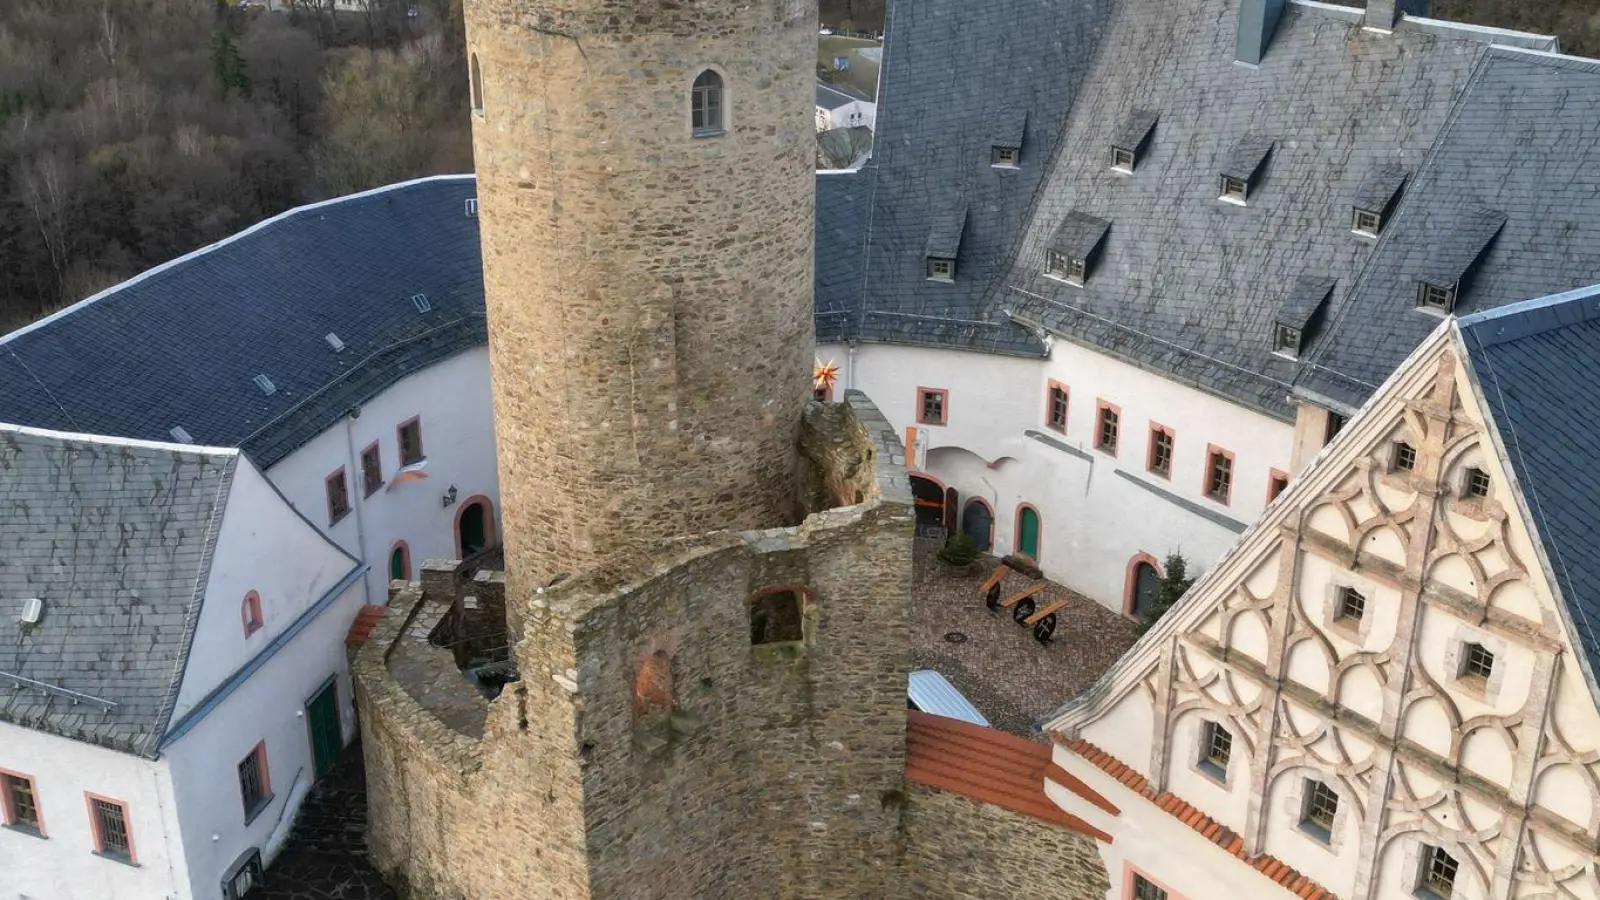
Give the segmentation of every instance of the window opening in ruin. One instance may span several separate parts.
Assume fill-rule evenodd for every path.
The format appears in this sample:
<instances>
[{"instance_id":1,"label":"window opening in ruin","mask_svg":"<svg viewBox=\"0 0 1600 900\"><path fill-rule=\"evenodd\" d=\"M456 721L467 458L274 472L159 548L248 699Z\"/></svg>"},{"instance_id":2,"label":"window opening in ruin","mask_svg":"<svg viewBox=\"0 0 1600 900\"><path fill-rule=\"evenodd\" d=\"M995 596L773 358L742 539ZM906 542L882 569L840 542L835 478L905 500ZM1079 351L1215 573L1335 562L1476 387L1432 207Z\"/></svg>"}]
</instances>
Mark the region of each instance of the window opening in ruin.
<instances>
[{"instance_id":1,"label":"window opening in ruin","mask_svg":"<svg viewBox=\"0 0 1600 900\"><path fill-rule=\"evenodd\" d=\"M799 593L793 590L784 589L767 592L755 597L749 604L751 635L752 645L792 642L798 642L804 640L803 607Z\"/></svg>"},{"instance_id":2,"label":"window opening in ruin","mask_svg":"<svg viewBox=\"0 0 1600 900\"><path fill-rule=\"evenodd\" d=\"M633 702L635 719L654 713L671 713L673 706L673 684L670 657L664 649L652 652L640 665L634 679Z\"/></svg>"},{"instance_id":3,"label":"window opening in ruin","mask_svg":"<svg viewBox=\"0 0 1600 900\"><path fill-rule=\"evenodd\" d=\"M1449 900L1453 892L1454 882L1458 869L1458 861L1443 848L1431 845L1424 845L1415 894L1427 900Z\"/></svg>"},{"instance_id":4,"label":"window opening in ruin","mask_svg":"<svg viewBox=\"0 0 1600 900\"><path fill-rule=\"evenodd\" d=\"M1306 791L1301 826L1302 830L1323 843L1330 843L1335 819L1338 807L1338 795L1321 781L1307 779L1305 783Z\"/></svg>"},{"instance_id":5,"label":"window opening in ruin","mask_svg":"<svg viewBox=\"0 0 1600 900\"><path fill-rule=\"evenodd\" d=\"M470 60L470 88L472 108L473 112L480 115L484 113L483 87L480 63L477 54L473 53Z\"/></svg>"},{"instance_id":6,"label":"window opening in ruin","mask_svg":"<svg viewBox=\"0 0 1600 900\"><path fill-rule=\"evenodd\" d=\"M694 137L707 137L722 134L724 130L723 117L723 82L721 76L712 70L705 70L697 77L693 85L692 94L692 129Z\"/></svg>"},{"instance_id":7,"label":"window opening in ruin","mask_svg":"<svg viewBox=\"0 0 1600 900\"><path fill-rule=\"evenodd\" d=\"M1226 781L1228 765L1231 757L1231 748L1232 740L1231 733L1218 722L1206 722L1203 730L1200 765L1205 772L1220 781Z\"/></svg>"}]
</instances>

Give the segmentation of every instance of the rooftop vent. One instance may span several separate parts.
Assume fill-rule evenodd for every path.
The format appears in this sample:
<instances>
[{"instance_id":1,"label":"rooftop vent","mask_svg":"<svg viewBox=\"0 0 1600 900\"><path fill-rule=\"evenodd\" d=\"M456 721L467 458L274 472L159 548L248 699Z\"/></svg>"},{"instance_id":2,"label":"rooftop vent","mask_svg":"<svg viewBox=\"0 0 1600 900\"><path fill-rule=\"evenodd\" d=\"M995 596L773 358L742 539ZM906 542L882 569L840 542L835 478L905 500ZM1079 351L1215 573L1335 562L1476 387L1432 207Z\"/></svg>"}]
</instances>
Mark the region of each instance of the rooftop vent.
<instances>
[{"instance_id":1,"label":"rooftop vent","mask_svg":"<svg viewBox=\"0 0 1600 900\"><path fill-rule=\"evenodd\" d=\"M431 310L432 306L430 301L426 294L418 293L411 296L411 301L418 312L427 312Z\"/></svg>"},{"instance_id":2,"label":"rooftop vent","mask_svg":"<svg viewBox=\"0 0 1600 900\"><path fill-rule=\"evenodd\" d=\"M1236 61L1252 65L1260 65L1288 0L1241 0L1238 13L1236 55Z\"/></svg>"},{"instance_id":3,"label":"rooftop vent","mask_svg":"<svg viewBox=\"0 0 1600 900\"><path fill-rule=\"evenodd\" d=\"M259 374L253 378L255 385L265 394L269 396L275 393L276 388L272 381L264 374Z\"/></svg>"},{"instance_id":4,"label":"rooftop vent","mask_svg":"<svg viewBox=\"0 0 1600 900\"><path fill-rule=\"evenodd\" d=\"M1315 326L1336 284L1335 279L1317 276L1303 275L1298 277L1280 305L1275 317L1273 351L1291 357L1299 356L1309 335Z\"/></svg>"},{"instance_id":5,"label":"rooftop vent","mask_svg":"<svg viewBox=\"0 0 1600 900\"><path fill-rule=\"evenodd\" d=\"M177 441L181 443L194 443L192 436L182 426L175 426L169 430L169 434Z\"/></svg>"},{"instance_id":6,"label":"rooftop vent","mask_svg":"<svg viewBox=\"0 0 1600 900\"><path fill-rule=\"evenodd\" d=\"M1367 0L1364 26L1387 31L1392 30L1402 16L1408 15L1419 17L1425 17L1429 15L1430 0Z\"/></svg>"},{"instance_id":7,"label":"rooftop vent","mask_svg":"<svg viewBox=\"0 0 1600 900\"><path fill-rule=\"evenodd\" d=\"M37 598L23 600L19 620L24 624L37 624L42 616L43 604L42 600Z\"/></svg>"},{"instance_id":8,"label":"rooftop vent","mask_svg":"<svg viewBox=\"0 0 1600 900\"><path fill-rule=\"evenodd\" d=\"M336 334L331 332L324 336L326 341L335 352L340 352L345 349L346 345Z\"/></svg>"},{"instance_id":9,"label":"rooftop vent","mask_svg":"<svg viewBox=\"0 0 1600 900\"><path fill-rule=\"evenodd\" d=\"M465 199L465 208L464 212L467 217L476 217L478 214L478 199L474 197Z\"/></svg>"}]
</instances>

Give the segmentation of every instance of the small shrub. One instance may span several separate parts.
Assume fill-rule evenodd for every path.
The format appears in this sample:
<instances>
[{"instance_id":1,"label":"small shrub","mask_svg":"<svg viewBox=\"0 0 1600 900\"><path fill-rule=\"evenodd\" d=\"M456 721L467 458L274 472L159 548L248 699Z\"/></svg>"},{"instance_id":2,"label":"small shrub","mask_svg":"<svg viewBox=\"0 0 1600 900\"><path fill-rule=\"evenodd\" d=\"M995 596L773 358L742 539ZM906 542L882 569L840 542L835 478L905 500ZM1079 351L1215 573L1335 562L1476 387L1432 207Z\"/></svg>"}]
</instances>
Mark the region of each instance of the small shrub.
<instances>
[{"instance_id":1,"label":"small shrub","mask_svg":"<svg viewBox=\"0 0 1600 900\"><path fill-rule=\"evenodd\" d=\"M1165 572L1160 580L1160 585L1155 601L1150 610L1145 616L1141 628L1141 633L1150 630L1163 615L1176 605L1195 580L1187 576L1185 558L1178 552L1174 551L1168 555L1164 563Z\"/></svg>"},{"instance_id":2,"label":"small shrub","mask_svg":"<svg viewBox=\"0 0 1600 900\"><path fill-rule=\"evenodd\" d=\"M964 567L976 561L980 552L974 542L966 533L959 531L949 537L937 555L940 560L949 565L957 567Z\"/></svg>"}]
</instances>

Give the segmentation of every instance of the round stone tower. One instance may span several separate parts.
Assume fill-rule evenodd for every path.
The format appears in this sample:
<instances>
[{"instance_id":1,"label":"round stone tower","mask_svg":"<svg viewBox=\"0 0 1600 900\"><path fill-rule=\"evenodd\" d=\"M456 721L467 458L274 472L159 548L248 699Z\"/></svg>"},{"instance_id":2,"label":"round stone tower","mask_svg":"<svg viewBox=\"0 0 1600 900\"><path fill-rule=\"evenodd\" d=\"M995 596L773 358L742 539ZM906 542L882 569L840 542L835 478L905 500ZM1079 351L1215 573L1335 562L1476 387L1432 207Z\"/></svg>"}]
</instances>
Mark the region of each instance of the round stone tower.
<instances>
[{"instance_id":1,"label":"round stone tower","mask_svg":"<svg viewBox=\"0 0 1600 900\"><path fill-rule=\"evenodd\" d=\"M812 308L814 197L813 92L817 17L815 0L465 0L478 187L507 569L521 586L590 567L665 537L716 530L793 524L797 428L807 400L814 347Z\"/></svg>"}]
</instances>

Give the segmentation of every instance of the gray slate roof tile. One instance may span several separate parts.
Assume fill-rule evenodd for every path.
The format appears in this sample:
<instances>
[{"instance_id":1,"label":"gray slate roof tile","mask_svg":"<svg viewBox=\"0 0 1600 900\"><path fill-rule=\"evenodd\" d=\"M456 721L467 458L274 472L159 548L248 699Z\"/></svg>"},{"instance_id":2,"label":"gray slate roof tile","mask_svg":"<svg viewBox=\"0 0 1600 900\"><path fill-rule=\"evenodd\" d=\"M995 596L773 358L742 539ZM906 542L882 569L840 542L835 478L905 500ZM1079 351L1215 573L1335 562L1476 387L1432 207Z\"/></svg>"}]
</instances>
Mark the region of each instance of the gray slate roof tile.
<instances>
[{"instance_id":1,"label":"gray slate roof tile","mask_svg":"<svg viewBox=\"0 0 1600 900\"><path fill-rule=\"evenodd\" d=\"M1459 325L1469 361L1538 535L1579 645L1591 690L1596 690L1595 674L1600 671L1600 545L1594 540L1595 523L1600 521L1600 469L1594 465L1593 423L1600 419L1600 289L1592 288L1561 297L1529 302L1487 314L1461 318ZM1501 501L1510 505L1509 493Z\"/></svg>"},{"instance_id":2,"label":"gray slate roof tile","mask_svg":"<svg viewBox=\"0 0 1600 900\"><path fill-rule=\"evenodd\" d=\"M237 461L237 454L186 451L70 438L0 427L0 467L7 487L0 501L0 674L0 720L152 758L169 722L200 610L217 533ZM48 692L9 675L114 703L111 709ZM36 625L19 621L21 600L42 598L45 611Z\"/></svg>"},{"instance_id":3,"label":"gray slate roof tile","mask_svg":"<svg viewBox=\"0 0 1600 900\"><path fill-rule=\"evenodd\" d=\"M1069 213L1058 228L1051 242L1050 249L1060 252L1074 259L1088 259L1111 227L1110 221L1077 211Z\"/></svg>"},{"instance_id":4,"label":"gray slate roof tile","mask_svg":"<svg viewBox=\"0 0 1600 900\"><path fill-rule=\"evenodd\" d=\"M1247 182L1253 181L1277 142L1272 137L1258 134L1246 134L1235 143L1220 173L1223 176Z\"/></svg>"},{"instance_id":5,"label":"gray slate roof tile","mask_svg":"<svg viewBox=\"0 0 1600 900\"><path fill-rule=\"evenodd\" d=\"M1285 296L1275 318L1276 323L1304 331L1324 305L1337 283L1334 279L1310 275L1301 275L1296 278L1293 286Z\"/></svg>"},{"instance_id":6,"label":"gray slate roof tile","mask_svg":"<svg viewBox=\"0 0 1600 900\"><path fill-rule=\"evenodd\" d=\"M1351 208L1381 214L1388 210L1397 197L1405 182L1407 175L1405 168L1393 163L1379 163L1371 168L1360 183L1352 199Z\"/></svg>"}]
</instances>

